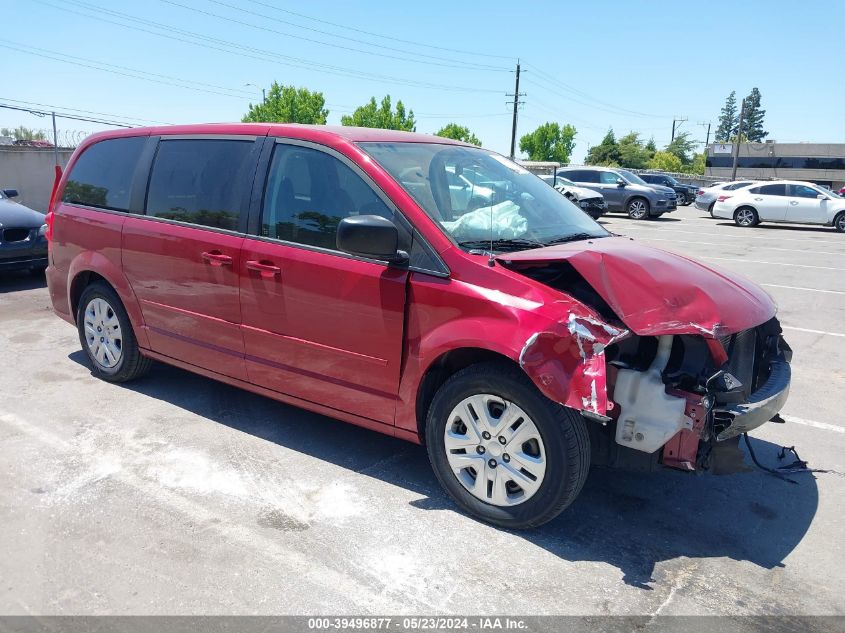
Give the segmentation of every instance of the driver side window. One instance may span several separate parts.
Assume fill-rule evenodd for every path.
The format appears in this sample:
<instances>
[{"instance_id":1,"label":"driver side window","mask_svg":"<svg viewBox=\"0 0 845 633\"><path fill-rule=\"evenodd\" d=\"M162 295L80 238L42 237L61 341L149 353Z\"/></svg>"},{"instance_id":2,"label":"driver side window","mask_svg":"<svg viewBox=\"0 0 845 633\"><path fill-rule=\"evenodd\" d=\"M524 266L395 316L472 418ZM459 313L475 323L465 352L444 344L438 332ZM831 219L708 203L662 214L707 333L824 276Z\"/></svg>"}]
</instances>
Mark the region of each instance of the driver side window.
<instances>
[{"instance_id":1,"label":"driver side window","mask_svg":"<svg viewBox=\"0 0 845 633\"><path fill-rule=\"evenodd\" d=\"M620 176L613 172L600 172L600 182L603 184L616 184Z\"/></svg>"},{"instance_id":2,"label":"driver side window","mask_svg":"<svg viewBox=\"0 0 845 633\"><path fill-rule=\"evenodd\" d=\"M813 188L805 185L791 185L792 193L793 197L810 198L816 199L820 192Z\"/></svg>"},{"instance_id":3,"label":"driver side window","mask_svg":"<svg viewBox=\"0 0 845 633\"><path fill-rule=\"evenodd\" d=\"M331 155L313 148L281 144L277 144L274 150L263 201L261 221L261 236L336 250L336 233L339 222L346 217L358 215L378 215L393 220L393 213L362 178L343 162Z\"/></svg>"}]
</instances>

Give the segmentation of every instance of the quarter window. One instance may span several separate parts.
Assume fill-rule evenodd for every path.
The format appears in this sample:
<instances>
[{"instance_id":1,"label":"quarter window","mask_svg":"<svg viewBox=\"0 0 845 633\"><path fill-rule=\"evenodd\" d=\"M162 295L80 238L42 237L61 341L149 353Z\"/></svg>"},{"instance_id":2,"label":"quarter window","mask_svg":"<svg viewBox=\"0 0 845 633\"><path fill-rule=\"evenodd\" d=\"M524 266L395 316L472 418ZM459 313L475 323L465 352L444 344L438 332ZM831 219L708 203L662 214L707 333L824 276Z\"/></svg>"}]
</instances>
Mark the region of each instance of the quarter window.
<instances>
[{"instance_id":1,"label":"quarter window","mask_svg":"<svg viewBox=\"0 0 845 633\"><path fill-rule=\"evenodd\" d=\"M62 195L62 201L118 211L128 211L132 181L139 157L148 137L141 136L110 139L101 141L87 148L72 167Z\"/></svg>"},{"instance_id":2,"label":"quarter window","mask_svg":"<svg viewBox=\"0 0 845 633\"><path fill-rule=\"evenodd\" d=\"M358 215L377 215L393 219L393 213L364 180L342 161L324 152L311 148L292 145L277 144L274 151L263 202L261 225L261 236L335 250L337 227L342 218Z\"/></svg>"},{"instance_id":3,"label":"quarter window","mask_svg":"<svg viewBox=\"0 0 845 633\"><path fill-rule=\"evenodd\" d=\"M205 226L236 231L240 229L245 188L249 185L248 177L254 164L251 158L254 142L250 140L212 139L161 140L152 169L147 197L146 212L151 216Z\"/></svg>"}]
</instances>

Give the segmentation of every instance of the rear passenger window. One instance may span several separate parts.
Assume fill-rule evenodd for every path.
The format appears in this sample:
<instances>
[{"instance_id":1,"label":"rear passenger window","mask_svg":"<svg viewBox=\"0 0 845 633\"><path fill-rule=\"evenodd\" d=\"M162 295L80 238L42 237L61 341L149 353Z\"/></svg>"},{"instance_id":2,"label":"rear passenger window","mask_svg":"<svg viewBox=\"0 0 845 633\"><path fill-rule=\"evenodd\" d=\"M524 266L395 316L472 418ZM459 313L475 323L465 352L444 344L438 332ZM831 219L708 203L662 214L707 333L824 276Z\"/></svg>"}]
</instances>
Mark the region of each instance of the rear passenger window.
<instances>
[{"instance_id":1,"label":"rear passenger window","mask_svg":"<svg viewBox=\"0 0 845 633\"><path fill-rule=\"evenodd\" d=\"M210 139L178 139L160 141L150 177L146 207L146 215L210 227L236 231L240 229L246 187L250 184L249 175L254 163L252 156L254 140Z\"/></svg>"},{"instance_id":2,"label":"rear passenger window","mask_svg":"<svg viewBox=\"0 0 845 633\"><path fill-rule=\"evenodd\" d=\"M129 210L130 191L133 177L138 160L147 138L142 136L111 139L99 142L87 148L72 167L62 195L62 202L80 204L100 208L121 211Z\"/></svg>"},{"instance_id":3,"label":"rear passenger window","mask_svg":"<svg viewBox=\"0 0 845 633\"><path fill-rule=\"evenodd\" d=\"M771 185L764 185L749 190L749 192L763 195L786 196L786 184L773 184Z\"/></svg>"},{"instance_id":4,"label":"rear passenger window","mask_svg":"<svg viewBox=\"0 0 845 633\"><path fill-rule=\"evenodd\" d=\"M377 215L393 219L393 213L364 180L342 161L324 152L305 147L276 144L264 196L261 224L261 236L336 250L336 230L341 218L357 215Z\"/></svg>"}]
</instances>

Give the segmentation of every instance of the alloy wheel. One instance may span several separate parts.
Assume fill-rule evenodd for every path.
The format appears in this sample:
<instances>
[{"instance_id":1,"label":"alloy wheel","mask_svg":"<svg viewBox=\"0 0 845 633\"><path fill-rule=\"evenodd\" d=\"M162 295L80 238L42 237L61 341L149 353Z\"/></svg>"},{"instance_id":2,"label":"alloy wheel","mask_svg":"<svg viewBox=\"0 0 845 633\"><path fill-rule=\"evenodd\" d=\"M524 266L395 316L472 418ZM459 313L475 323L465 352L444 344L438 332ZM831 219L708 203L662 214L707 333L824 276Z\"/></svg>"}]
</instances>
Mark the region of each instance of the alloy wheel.
<instances>
[{"instance_id":1,"label":"alloy wheel","mask_svg":"<svg viewBox=\"0 0 845 633\"><path fill-rule=\"evenodd\" d=\"M111 369L118 365L122 356L123 339L120 324L116 313L106 300L100 297L95 297L87 304L84 315L84 330L86 343L91 356L100 366L106 369Z\"/></svg>"},{"instance_id":2,"label":"alloy wheel","mask_svg":"<svg viewBox=\"0 0 845 633\"><path fill-rule=\"evenodd\" d=\"M837 220L836 225L837 230L844 232L845 232L845 214L841 214Z\"/></svg>"},{"instance_id":3,"label":"alloy wheel","mask_svg":"<svg viewBox=\"0 0 845 633\"><path fill-rule=\"evenodd\" d=\"M740 226L747 227L752 226L754 222L754 213L749 209L742 209L737 212L737 222Z\"/></svg>"},{"instance_id":4,"label":"alloy wheel","mask_svg":"<svg viewBox=\"0 0 845 633\"><path fill-rule=\"evenodd\" d=\"M629 216L635 219L641 219L646 216L647 210L646 203L641 200L634 200L628 204Z\"/></svg>"},{"instance_id":5,"label":"alloy wheel","mask_svg":"<svg viewBox=\"0 0 845 633\"><path fill-rule=\"evenodd\" d=\"M448 463L457 479L465 489L478 499L495 506L513 506L524 502L535 494L543 482L546 470L546 454L542 438L536 425L518 405L491 394L477 394L464 399L450 413L445 429L444 440Z\"/></svg>"}]
</instances>

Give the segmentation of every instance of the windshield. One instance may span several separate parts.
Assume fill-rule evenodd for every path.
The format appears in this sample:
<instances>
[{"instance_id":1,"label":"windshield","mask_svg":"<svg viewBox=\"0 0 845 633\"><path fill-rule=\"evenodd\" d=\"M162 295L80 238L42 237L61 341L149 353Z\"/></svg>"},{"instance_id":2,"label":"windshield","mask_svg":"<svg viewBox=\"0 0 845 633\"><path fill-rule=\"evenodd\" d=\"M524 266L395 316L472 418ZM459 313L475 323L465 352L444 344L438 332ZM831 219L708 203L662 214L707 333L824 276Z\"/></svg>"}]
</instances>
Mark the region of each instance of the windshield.
<instances>
[{"instance_id":1,"label":"windshield","mask_svg":"<svg viewBox=\"0 0 845 633\"><path fill-rule=\"evenodd\" d=\"M631 184L636 184L648 186L650 184L647 183L635 174L627 170L617 169L616 172L618 173L626 180Z\"/></svg>"},{"instance_id":2,"label":"windshield","mask_svg":"<svg viewBox=\"0 0 845 633\"><path fill-rule=\"evenodd\" d=\"M494 250L520 250L568 240L604 237L611 235L584 212L543 181L515 163L499 155L483 149L432 143L368 143L359 145L394 178L453 241L467 250L488 249L492 240Z\"/></svg>"}]
</instances>

